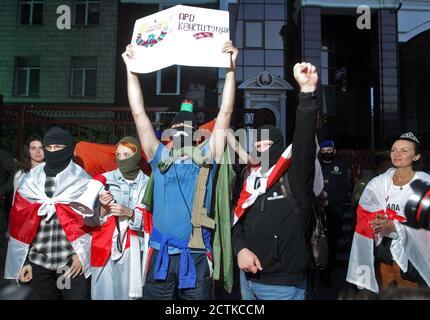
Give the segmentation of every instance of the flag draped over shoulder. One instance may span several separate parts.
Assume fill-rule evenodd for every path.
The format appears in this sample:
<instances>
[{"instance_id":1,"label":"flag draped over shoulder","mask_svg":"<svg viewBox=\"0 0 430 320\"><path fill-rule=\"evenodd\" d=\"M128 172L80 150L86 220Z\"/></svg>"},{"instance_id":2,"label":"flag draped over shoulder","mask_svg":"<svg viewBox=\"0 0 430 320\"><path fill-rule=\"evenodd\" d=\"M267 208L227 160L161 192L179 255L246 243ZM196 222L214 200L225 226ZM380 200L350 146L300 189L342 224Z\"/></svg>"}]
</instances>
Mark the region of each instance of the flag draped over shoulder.
<instances>
[{"instance_id":1,"label":"flag draped over shoulder","mask_svg":"<svg viewBox=\"0 0 430 320\"><path fill-rule=\"evenodd\" d=\"M234 210L233 223L234 224L239 220L250 206L255 202L257 198L271 188L283 175L289 167L291 163L292 145L289 145L275 164L270 170L263 174L261 172L261 167L251 168L251 170L245 181L235 208ZM259 186L255 189L255 183L256 179L259 179Z\"/></svg>"},{"instance_id":2,"label":"flag draped over shoulder","mask_svg":"<svg viewBox=\"0 0 430 320\"><path fill-rule=\"evenodd\" d=\"M371 180L365 189L360 199L357 211L357 222L352 245L347 275L347 281L358 286L369 290L378 293L379 289L375 274L374 261L374 246L379 244L382 239L381 235L375 235L369 223L379 214L385 215L394 222L398 238L393 239L392 244L390 249L394 259L405 273L407 270L407 261L410 261L429 286L430 284L430 231L413 229L408 227L401 223L406 220L403 212L399 214L387 207L387 199L388 192L395 170L390 168L386 173L380 175ZM417 172L417 178L429 181L429 177L426 173Z\"/></svg>"},{"instance_id":3,"label":"flag draped over shoulder","mask_svg":"<svg viewBox=\"0 0 430 320\"><path fill-rule=\"evenodd\" d=\"M213 264L214 266L213 279L223 281L225 290L231 293L233 285L233 259L231 239L231 197L235 180L235 173L229 161L230 157L229 148L226 148L219 170L217 177L214 198L214 219L216 224L213 243ZM142 206L141 210L145 213L145 221L152 223L153 198L154 182L154 177L151 173L142 202ZM215 119L199 127L201 129L212 131L215 123ZM210 140L208 140L199 146L202 147ZM148 231L149 233L152 229L151 227Z\"/></svg>"},{"instance_id":4,"label":"flag draped over shoulder","mask_svg":"<svg viewBox=\"0 0 430 320\"><path fill-rule=\"evenodd\" d=\"M228 160L230 156L228 148L226 148L226 152L224 153L223 160L219 168L218 177L216 181L215 191L214 210L215 230L213 244L213 264L214 266L213 279L223 281L225 290L231 293L233 285L233 259L231 239L231 197L235 180L235 173L231 165ZM154 177L151 173L142 202L142 209L147 217L152 216L153 204ZM148 218L146 220L153 220Z\"/></svg>"},{"instance_id":5,"label":"flag draped over shoulder","mask_svg":"<svg viewBox=\"0 0 430 320\"><path fill-rule=\"evenodd\" d=\"M83 217L74 212L69 206L70 201L77 199L84 191L90 178L82 168L71 162L66 169L55 177L57 187L52 198L48 198L44 190L44 183L45 175L43 170L45 165L43 164L33 168L23 180L17 190L13 207L11 211L9 224L10 238L6 259L5 274L5 279L18 279L19 273L24 265L30 247L38 231L41 219L48 219L56 213L60 224L64 230L67 238L82 263L85 277L89 277L91 273L90 266L90 244L91 240L90 229L85 225Z\"/></svg>"}]
</instances>

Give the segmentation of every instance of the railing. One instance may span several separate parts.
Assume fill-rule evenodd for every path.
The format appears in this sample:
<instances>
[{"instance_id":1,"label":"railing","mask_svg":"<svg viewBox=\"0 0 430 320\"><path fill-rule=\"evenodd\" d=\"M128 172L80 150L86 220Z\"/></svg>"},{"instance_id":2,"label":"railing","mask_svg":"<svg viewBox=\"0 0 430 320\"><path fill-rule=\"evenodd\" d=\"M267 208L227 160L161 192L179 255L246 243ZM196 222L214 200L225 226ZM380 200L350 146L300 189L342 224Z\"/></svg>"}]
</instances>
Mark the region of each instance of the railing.
<instances>
[{"instance_id":1,"label":"railing","mask_svg":"<svg viewBox=\"0 0 430 320\"><path fill-rule=\"evenodd\" d=\"M128 107L99 106L89 105L33 105L29 106L17 105L2 105L0 109L0 134L1 144L20 158L24 139L31 134L42 134L53 125L59 125L68 129L78 141L84 140L100 143L114 144L125 135L136 135L133 117ZM375 151L369 150L338 150L339 157L343 160L350 171L352 182L356 182L364 170L369 170L373 168L373 158ZM159 107L150 107L146 110L155 128L162 130L169 126L171 118L177 112L177 108ZM265 109L258 110L240 109L235 111L232 123L235 128L245 127L244 121L249 122L256 118L262 119L265 113ZM200 124L212 120L218 112L217 108L205 108L204 111L196 110ZM423 151L424 170L430 170L430 151Z\"/></svg>"},{"instance_id":2,"label":"railing","mask_svg":"<svg viewBox=\"0 0 430 320\"><path fill-rule=\"evenodd\" d=\"M42 135L50 126L57 125L67 128L78 141L84 140L102 143L113 144L126 135L136 135L134 121L129 107L82 105L11 105L0 106L0 134L1 144L20 158L22 146L26 137L32 134ZM177 107L173 108L165 107L148 107L146 111L156 129L161 131L168 127L172 118L177 111ZM232 123L236 127L244 127L244 114L254 114L254 118L264 116L266 110L242 110L235 112ZM213 119L218 112L219 108L206 108L202 110L196 110L199 123L204 123Z\"/></svg>"}]
</instances>

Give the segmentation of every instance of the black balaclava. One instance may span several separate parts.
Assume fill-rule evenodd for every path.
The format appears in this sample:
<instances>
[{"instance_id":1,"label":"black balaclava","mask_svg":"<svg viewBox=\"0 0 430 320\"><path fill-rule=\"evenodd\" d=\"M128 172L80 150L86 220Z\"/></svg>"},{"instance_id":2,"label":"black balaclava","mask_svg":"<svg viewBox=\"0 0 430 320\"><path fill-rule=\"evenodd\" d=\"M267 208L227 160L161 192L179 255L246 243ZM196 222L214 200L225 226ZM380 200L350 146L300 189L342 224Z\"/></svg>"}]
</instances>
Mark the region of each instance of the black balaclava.
<instances>
[{"instance_id":1,"label":"black balaclava","mask_svg":"<svg viewBox=\"0 0 430 320\"><path fill-rule=\"evenodd\" d=\"M173 118L171 122L171 126L172 126L176 124L183 123L187 122L191 124L193 128L196 128L197 126L197 119L194 113L187 111L179 111Z\"/></svg>"},{"instance_id":2,"label":"black balaclava","mask_svg":"<svg viewBox=\"0 0 430 320\"><path fill-rule=\"evenodd\" d=\"M179 126L177 127L169 129L172 131L173 149L179 149L185 147L194 145L193 144L193 137L196 129L185 126ZM184 122L187 123L189 122Z\"/></svg>"},{"instance_id":3,"label":"black balaclava","mask_svg":"<svg viewBox=\"0 0 430 320\"><path fill-rule=\"evenodd\" d=\"M260 164L263 172L268 171L278 160L281 156L285 149L284 144L283 137L281 131L276 127L272 125L264 125L257 129L256 142L260 141L269 140L273 142L269 149L263 152L254 151L257 156L262 159Z\"/></svg>"},{"instance_id":4,"label":"black balaclava","mask_svg":"<svg viewBox=\"0 0 430 320\"><path fill-rule=\"evenodd\" d=\"M115 156L117 166L125 179L130 180L135 180L138 175L140 171L140 166L139 166L141 159L141 149L138 140L133 137L126 136L117 143L116 147L122 143L129 143L133 144L136 148L136 152L129 158L120 160Z\"/></svg>"},{"instance_id":5,"label":"black balaclava","mask_svg":"<svg viewBox=\"0 0 430 320\"><path fill-rule=\"evenodd\" d=\"M62 150L58 151L49 151L45 149L44 151L46 166L45 164L44 170L47 176L54 177L68 166L72 159L75 145L74 140L70 133L66 130L59 127L53 127L45 133L44 137L42 142L44 147L53 144L63 145L67 146Z\"/></svg>"},{"instance_id":6,"label":"black balaclava","mask_svg":"<svg viewBox=\"0 0 430 320\"><path fill-rule=\"evenodd\" d=\"M171 136L173 137L173 149L178 149L187 146L193 146L193 138L195 131L197 127L197 119L193 111L193 107L192 102L188 100L184 100L181 105L181 109L173 118L171 122L171 127L176 124L185 124L188 126L180 126L173 128L171 128L172 132ZM188 127L191 126L192 128Z\"/></svg>"}]
</instances>

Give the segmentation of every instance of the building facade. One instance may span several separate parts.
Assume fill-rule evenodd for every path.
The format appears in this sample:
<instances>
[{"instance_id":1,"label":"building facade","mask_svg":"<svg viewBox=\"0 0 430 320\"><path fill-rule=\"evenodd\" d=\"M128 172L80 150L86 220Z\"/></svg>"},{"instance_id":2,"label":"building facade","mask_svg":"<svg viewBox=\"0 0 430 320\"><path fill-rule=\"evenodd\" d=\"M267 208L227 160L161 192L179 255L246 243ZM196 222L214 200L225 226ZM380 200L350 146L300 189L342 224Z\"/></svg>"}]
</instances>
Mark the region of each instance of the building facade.
<instances>
[{"instance_id":1,"label":"building facade","mask_svg":"<svg viewBox=\"0 0 430 320\"><path fill-rule=\"evenodd\" d=\"M426 119L430 116L424 102L429 98L422 88L429 71L429 49L428 45L430 22L430 2L423 0L417 1L407 0L367 1L303 0L295 2L296 17L301 39L301 57L320 66L322 75L322 111L323 119L320 131L321 136L336 138L341 148L376 148L387 147L392 139L398 136L400 132L411 130L424 138L428 149L428 125ZM357 8L364 5L370 9L371 21L370 28L359 29L356 20L364 13Z\"/></svg>"},{"instance_id":2,"label":"building facade","mask_svg":"<svg viewBox=\"0 0 430 320\"><path fill-rule=\"evenodd\" d=\"M401 132L410 130L425 138L428 134L430 110L427 106L430 93L426 88L430 75L430 0L215 0L163 1L145 0L3 0L0 5L0 94L4 103L35 104L51 103L60 104L79 104L127 106L125 67L120 56L130 40L135 20L177 4L192 5L230 11L230 37L240 50L236 74L238 89L236 104L237 110L257 109L266 111L264 118L257 118L245 112L245 126L254 127L264 123L271 123L280 127L287 141L291 140L297 103L295 82L292 71L295 62L308 61L318 66L321 81L319 139L333 138L340 149L369 149L384 148ZM214 116L205 111L219 107L225 71L221 69L173 66L156 72L142 75L141 80L147 106L177 108L184 97L194 99L201 123ZM71 8L71 30L58 30L57 21L61 14L56 11L63 4ZM364 4L369 10L369 26L359 28L358 22L365 12L357 9ZM164 115L159 112L156 121Z\"/></svg>"},{"instance_id":3,"label":"building facade","mask_svg":"<svg viewBox=\"0 0 430 320\"><path fill-rule=\"evenodd\" d=\"M118 1L114 0L95 1L91 0L28 0L24 1L10 0L3 0L0 4L0 91L4 103L38 104L43 103L60 103L114 104L115 81L117 45ZM71 29L58 29L57 22L63 12L57 13L57 9L64 5L70 8Z\"/></svg>"}]
</instances>

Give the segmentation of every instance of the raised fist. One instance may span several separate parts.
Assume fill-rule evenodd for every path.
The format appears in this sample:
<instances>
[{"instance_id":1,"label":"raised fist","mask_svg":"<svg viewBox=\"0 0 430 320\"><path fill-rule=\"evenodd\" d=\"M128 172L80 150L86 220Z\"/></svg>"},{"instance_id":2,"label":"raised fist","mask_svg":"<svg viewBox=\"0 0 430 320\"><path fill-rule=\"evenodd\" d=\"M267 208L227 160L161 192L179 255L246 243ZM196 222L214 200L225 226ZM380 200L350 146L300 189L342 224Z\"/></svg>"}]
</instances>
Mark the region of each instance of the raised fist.
<instances>
[{"instance_id":1,"label":"raised fist","mask_svg":"<svg viewBox=\"0 0 430 320\"><path fill-rule=\"evenodd\" d=\"M316 67L309 63L302 62L295 65L293 69L295 78L300 87L301 92L311 92L316 91L317 87L318 79L318 74L316 71Z\"/></svg>"}]
</instances>

